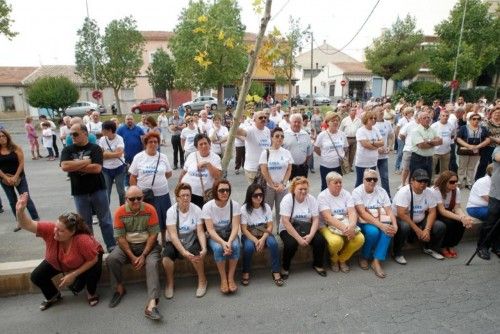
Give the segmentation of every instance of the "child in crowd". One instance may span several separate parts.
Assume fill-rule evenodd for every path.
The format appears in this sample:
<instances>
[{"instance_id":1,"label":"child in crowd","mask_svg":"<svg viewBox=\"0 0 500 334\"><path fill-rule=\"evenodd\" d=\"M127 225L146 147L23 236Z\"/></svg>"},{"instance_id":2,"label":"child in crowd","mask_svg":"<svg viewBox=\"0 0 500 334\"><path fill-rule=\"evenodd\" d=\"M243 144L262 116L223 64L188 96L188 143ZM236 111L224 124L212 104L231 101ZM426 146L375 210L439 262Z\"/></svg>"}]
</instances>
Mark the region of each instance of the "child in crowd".
<instances>
[{"instance_id":1,"label":"child in crowd","mask_svg":"<svg viewBox=\"0 0 500 334\"><path fill-rule=\"evenodd\" d=\"M42 128L42 140L43 146L47 149L48 153L48 158L47 160L51 161L55 160L53 148L53 133L49 122L44 122L41 124Z\"/></svg>"}]
</instances>

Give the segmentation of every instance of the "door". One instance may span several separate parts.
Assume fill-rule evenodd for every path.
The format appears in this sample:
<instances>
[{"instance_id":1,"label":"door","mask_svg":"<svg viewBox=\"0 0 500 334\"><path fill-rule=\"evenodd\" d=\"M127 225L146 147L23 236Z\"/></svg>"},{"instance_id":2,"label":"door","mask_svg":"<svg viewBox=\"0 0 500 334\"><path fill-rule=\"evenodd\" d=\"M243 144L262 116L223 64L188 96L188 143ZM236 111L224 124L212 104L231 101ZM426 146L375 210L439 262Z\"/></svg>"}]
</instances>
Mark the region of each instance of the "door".
<instances>
[{"instance_id":1,"label":"door","mask_svg":"<svg viewBox=\"0 0 500 334\"><path fill-rule=\"evenodd\" d=\"M382 89L383 79L381 78L373 78L372 81L372 97L381 97L382 95Z\"/></svg>"}]
</instances>

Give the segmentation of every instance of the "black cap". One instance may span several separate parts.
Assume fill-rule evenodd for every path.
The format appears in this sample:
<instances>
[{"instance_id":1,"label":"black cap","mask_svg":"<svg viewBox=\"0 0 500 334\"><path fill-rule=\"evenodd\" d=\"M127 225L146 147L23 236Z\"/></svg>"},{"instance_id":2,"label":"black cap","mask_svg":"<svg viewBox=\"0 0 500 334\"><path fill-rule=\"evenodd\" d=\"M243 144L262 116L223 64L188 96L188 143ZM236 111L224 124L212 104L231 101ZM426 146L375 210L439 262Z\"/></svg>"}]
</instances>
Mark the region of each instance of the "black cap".
<instances>
[{"instance_id":1,"label":"black cap","mask_svg":"<svg viewBox=\"0 0 500 334\"><path fill-rule=\"evenodd\" d=\"M417 181L429 181L429 177L427 172L423 169L417 169L413 172L412 177L412 179L414 179Z\"/></svg>"}]
</instances>

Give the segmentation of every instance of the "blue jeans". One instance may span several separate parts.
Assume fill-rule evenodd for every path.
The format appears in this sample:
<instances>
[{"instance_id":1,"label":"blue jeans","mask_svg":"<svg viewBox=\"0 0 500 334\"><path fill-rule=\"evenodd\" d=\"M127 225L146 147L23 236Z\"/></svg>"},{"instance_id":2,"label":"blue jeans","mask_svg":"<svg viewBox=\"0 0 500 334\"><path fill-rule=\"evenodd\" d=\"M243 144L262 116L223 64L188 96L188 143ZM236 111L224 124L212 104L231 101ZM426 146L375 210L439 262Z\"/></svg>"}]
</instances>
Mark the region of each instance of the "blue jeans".
<instances>
[{"instance_id":1,"label":"blue jeans","mask_svg":"<svg viewBox=\"0 0 500 334\"><path fill-rule=\"evenodd\" d=\"M20 177L20 182L17 187L5 185L4 183L1 183L2 187L4 190L9 202L11 208L14 215L15 216L16 211L15 207L17 202L17 198L16 189L18 194L21 194L25 192L29 193L27 181L25 175ZM30 215L33 220L38 220L40 219L34 204L30 196L27 205L27 209Z\"/></svg>"},{"instance_id":2,"label":"blue jeans","mask_svg":"<svg viewBox=\"0 0 500 334\"><path fill-rule=\"evenodd\" d=\"M313 153L308 161L308 164L309 170L314 170L314 153Z\"/></svg>"},{"instance_id":3,"label":"blue jeans","mask_svg":"<svg viewBox=\"0 0 500 334\"><path fill-rule=\"evenodd\" d=\"M390 192L389 180L388 169L388 159L386 158L384 159L379 159L377 162L377 169L378 169L381 181L381 185L383 189L387 192L388 196L391 197Z\"/></svg>"},{"instance_id":4,"label":"blue jeans","mask_svg":"<svg viewBox=\"0 0 500 334\"><path fill-rule=\"evenodd\" d=\"M488 213L489 213L487 205L486 207L470 207L466 209L468 214L472 217L475 218L476 218L484 222L488 217Z\"/></svg>"},{"instance_id":5,"label":"blue jeans","mask_svg":"<svg viewBox=\"0 0 500 334\"><path fill-rule=\"evenodd\" d=\"M240 246L239 239L237 238L233 241L231 246L232 250L232 254L229 256L224 256L223 253L223 249L221 245L217 242L209 238L208 243L214 255L214 258L215 262L221 262L225 260L238 260L240 255Z\"/></svg>"},{"instance_id":6,"label":"blue jeans","mask_svg":"<svg viewBox=\"0 0 500 334\"><path fill-rule=\"evenodd\" d=\"M387 255L388 249L390 245L392 237L388 236L377 227L371 224L365 223L367 224L358 224L360 227L365 238L365 241L362 250L362 256L366 259L374 259L384 261Z\"/></svg>"},{"instance_id":7,"label":"blue jeans","mask_svg":"<svg viewBox=\"0 0 500 334\"><path fill-rule=\"evenodd\" d=\"M253 255L255 251L255 246L254 242L249 239L244 235L242 235L243 261L242 273L250 273L251 269L251 263ZM273 273L280 272L280 262L278 244L274 236L270 234L266 239L265 243L270 253L271 259L271 269Z\"/></svg>"},{"instance_id":8,"label":"blue jeans","mask_svg":"<svg viewBox=\"0 0 500 334\"><path fill-rule=\"evenodd\" d=\"M166 223L167 211L171 206L171 200L168 192L167 194L160 196L154 196L154 200L153 205L155 207L158 217L161 230L166 230Z\"/></svg>"},{"instance_id":9,"label":"blue jeans","mask_svg":"<svg viewBox=\"0 0 500 334\"><path fill-rule=\"evenodd\" d=\"M371 169L376 170L377 168L376 166L370 167L361 167L355 166L356 178L355 188L362 184L363 183L364 171L367 169Z\"/></svg>"},{"instance_id":10,"label":"blue jeans","mask_svg":"<svg viewBox=\"0 0 500 334\"><path fill-rule=\"evenodd\" d=\"M323 190L327 188L326 175L330 172L334 171L342 175L341 168L340 166L336 168L328 168L321 165L320 166L321 187L321 190Z\"/></svg>"},{"instance_id":11,"label":"blue jeans","mask_svg":"<svg viewBox=\"0 0 500 334\"><path fill-rule=\"evenodd\" d=\"M400 171L401 169L402 157L403 155L404 141L403 141L398 138L397 141L397 154L395 164L395 169L396 171Z\"/></svg>"},{"instance_id":12,"label":"blue jeans","mask_svg":"<svg viewBox=\"0 0 500 334\"><path fill-rule=\"evenodd\" d=\"M114 169L110 169L102 168L103 173L106 185L108 198L108 204L110 201L111 192L113 185L114 181L116 188L118 194L120 206L125 203L125 192L124 187L126 172L125 165L123 165Z\"/></svg>"},{"instance_id":13,"label":"blue jeans","mask_svg":"<svg viewBox=\"0 0 500 334\"><path fill-rule=\"evenodd\" d=\"M102 235L108 251L109 253L116 245L116 243L113 234L113 227L107 194L105 188L89 194L77 195L74 196L74 200L77 212L81 215L89 228L93 233L92 220L92 209L94 209L98 219Z\"/></svg>"},{"instance_id":14,"label":"blue jeans","mask_svg":"<svg viewBox=\"0 0 500 334\"><path fill-rule=\"evenodd\" d=\"M451 144L450 159L449 170L453 171L453 172L457 173L458 169L457 161L456 148L456 144L452 143L454 144Z\"/></svg>"}]
</instances>

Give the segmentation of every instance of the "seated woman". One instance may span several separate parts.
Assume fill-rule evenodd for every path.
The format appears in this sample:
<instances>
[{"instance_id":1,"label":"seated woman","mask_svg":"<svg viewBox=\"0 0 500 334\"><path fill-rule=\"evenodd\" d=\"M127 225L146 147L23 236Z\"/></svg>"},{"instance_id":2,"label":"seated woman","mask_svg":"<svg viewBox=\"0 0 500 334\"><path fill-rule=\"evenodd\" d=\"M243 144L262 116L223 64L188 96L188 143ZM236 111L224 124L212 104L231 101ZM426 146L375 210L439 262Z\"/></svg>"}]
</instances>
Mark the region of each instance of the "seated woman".
<instances>
[{"instance_id":1,"label":"seated woman","mask_svg":"<svg viewBox=\"0 0 500 334\"><path fill-rule=\"evenodd\" d=\"M486 175L478 179L473 185L470 192L469 197L466 208L467 212L469 215L482 221L486 220L488 216L488 210L489 194L491 186L491 177L493 169L493 165L491 164L486 167Z\"/></svg>"},{"instance_id":2,"label":"seated woman","mask_svg":"<svg viewBox=\"0 0 500 334\"><path fill-rule=\"evenodd\" d=\"M463 236L465 228L471 228L473 221L471 217L465 214L461 207L461 202L460 189L457 187L458 177L455 172L447 170L440 174L435 181L435 185L433 189L437 204L437 219L446 225L446 231L441 246L441 253L444 257L451 258L459 256L454 248L459 243Z\"/></svg>"},{"instance_id":3,"label":"seated woman","mask_svg":"<svg viewBox=\"0 0 500 334\"><path fill-rule=\"evenodd\" d=\"M205 295L207 287L207 281L204 270L204 261L207 251L206 240L203 223L201 217L202 213L200 208L191 202L191 185L184 183L179 183L175 189L176 203L168 209L166 222L167 230L167 240L162 253L163 260L162 261L167 280L165 292L165 297L170 300L173 296L174 288L174 260L179 259L186 258L193 266L198 276L198 287L196 291L196 297L200 298Z\"/></svg>"},{"instance_id":4,"label":"seated woman","mask_svg":"<svg viewBox=\"0 0 500 334\"><path fill-rule=\"evenodd\" d=\"M283 270L281 274L284 280L288 278L291 261L299 246L311 246L313 250L313 269L324 278L327 274L323 266L323 259L325 247L325 241L322 235L318 233L319 222L318 211L318 205L316 199L308 193L309 187L309 182L307 178L298 176L292 179L290 187L290 193L283 198L280 205L281 223L279 227L279 233L283 243L283 258L282 262Z\"/></svg>"},{"instance_id":5,"label":"seated woman","mask_svg":"<svg viewBox=\"0 0 500 334\"><path fill-rule=\"evenodd\" d=\"M44 311L56 303L62 300L60 289L66 287L76 295L86 287L87 291L87 301L90 306L96 306L99 301L99 296L96 292L97 284L101 278L103 248L90 233L82 217L74 213L63 214L59 217L57 222L39 222L29 219L25 211L28 201L28 193L24 193L19 196L16 206L16 214L18 223L21 228L33 233L44 239L46 246L45 258L31 274L31 281L40 288L46 299L40 304L40 310ZM52 278L60 273L64 274L57 287L53 283Z\"/></svg>"},{"instance_id":6,"label":"seated woman","mask_svg":"<svg viewBox=\"0 0 500 334\"><path fill-rule=\"evenodd\" d=\"M237 264L240 252L240 245L238 235L240 228L240 205L235 201L230 199L231 191L231 186L228 180L223 179L215 182L212 188L214 199L207 202L203 207L202 214L209 236L209 245L213 252L217 268L219 272L221 282L220 291L224 294L237 292L237 286L234 279ZM226 263L229 269L226 272Z\"/></svg>"},{"instance_id":7,"label":"seated woman","mask_svg":"<svg viewBox=\"0 0 500 334\"><path fill-rule=\"evenodd\" d=\"M348 274L350 268L347 262L356 251L361 248L364 242L364 237L357 227L357 216L353 201L350 193L342 188L342 176L336 172L329 172L326 177L327 188L318 195L318 205L321 218L321 224L320 232L326 240L329 251L332 271L336 272L341 271Z\"/></svg>"},{"instance_id":8,"label":"seated woman","mask_svg":"<svg viewBox=\"0 0 500 334\"><path fill-rule=\"evenodd\" d=\"M386 277L380 262L385 260L391 240L397 231L397 222L391 208L391 201L386 191L381 187L377 185L378 175L376 171L368 168L364 173L363 184L355 188L352 193L352 197L359 219L359 225L365 238L359 262L361 269L368 270L368 260L373 259L371 266L377 277L382 278Z\"/></svg>"},{"instance_id":9,"label":"seated woman","mask_svg":"<svg viewBox=\"0 0 500 334\"><path fill-rule=\"evenodd\" d=\"M278 286L282 286L284 282L280 274L280 264L278 244L273 234L272 210L268 204L264 202L265 193L261 185L254 183L247 188L245 201L241 208L241 225L243 253L243 266L241 283L245 286L249 284L252 256L255 251L262 252L266 246L270 252L272 276L274 283Z\"/></svg>"}]
</instances>

